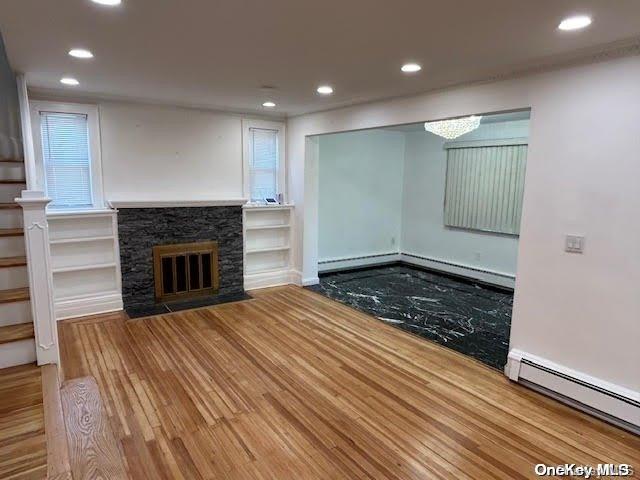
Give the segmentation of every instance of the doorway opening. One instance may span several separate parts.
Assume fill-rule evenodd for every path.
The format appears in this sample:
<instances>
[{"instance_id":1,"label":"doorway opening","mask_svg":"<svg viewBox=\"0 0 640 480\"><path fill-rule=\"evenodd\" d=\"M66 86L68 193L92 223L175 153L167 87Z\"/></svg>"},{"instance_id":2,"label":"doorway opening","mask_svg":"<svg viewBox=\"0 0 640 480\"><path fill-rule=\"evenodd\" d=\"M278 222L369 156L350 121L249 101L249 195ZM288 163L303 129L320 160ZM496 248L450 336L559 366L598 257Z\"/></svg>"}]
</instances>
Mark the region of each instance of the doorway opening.
<instances>
[{"instance_id":1,"label":"doorway opening","mask_svg":"<svg viewBox=\"0 0 640 480\"><path fill-rule=\"evenodd\" d=\"M503 369L508 352L529 134L530 110L469 117L442 122L429 122L318 136L318 268L320 283L309 287L317 292L371 314L382 321L468 355L494 368Z\"/></svg>"}]
</instances>

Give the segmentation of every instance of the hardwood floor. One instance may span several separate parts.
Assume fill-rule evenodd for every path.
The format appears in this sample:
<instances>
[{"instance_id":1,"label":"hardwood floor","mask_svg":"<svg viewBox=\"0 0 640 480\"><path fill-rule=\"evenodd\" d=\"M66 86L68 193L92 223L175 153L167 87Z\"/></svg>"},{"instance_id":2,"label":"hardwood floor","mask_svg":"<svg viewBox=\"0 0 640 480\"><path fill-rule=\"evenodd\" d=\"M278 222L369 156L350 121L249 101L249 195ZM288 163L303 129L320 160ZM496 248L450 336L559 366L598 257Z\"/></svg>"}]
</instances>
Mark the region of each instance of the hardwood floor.
<instances>
[{"instance_id":1,"label":"hardwood floor","mask_svg":"<svg viewBox=\"0 0 640 480\"><path fill-rule=\"evenodd\" d=\"M47 454L44 430L44 415L41 378L40 369L34 365L24 365L0 370L0 478L5 480L12 479L41 479L46 478Z\"/></svg>"},{"instance_id":2,"label":"hardwood floor","mask_svg":"<svg viewBox=\"0 0 640 480\"><path fill-rule=\"evenodd\" d=\"M640 438L613 427L509 382L504 376L464 356L391 327L367 315L295 286L258 291L254 300L136 320L126 320L123 315L96 317L59 325L66 379L90 375L96 377L106 411L132 479L320 479L533 478L535 463L564 464L630 463L640 470Z\"/></svg>"}]
</instances>

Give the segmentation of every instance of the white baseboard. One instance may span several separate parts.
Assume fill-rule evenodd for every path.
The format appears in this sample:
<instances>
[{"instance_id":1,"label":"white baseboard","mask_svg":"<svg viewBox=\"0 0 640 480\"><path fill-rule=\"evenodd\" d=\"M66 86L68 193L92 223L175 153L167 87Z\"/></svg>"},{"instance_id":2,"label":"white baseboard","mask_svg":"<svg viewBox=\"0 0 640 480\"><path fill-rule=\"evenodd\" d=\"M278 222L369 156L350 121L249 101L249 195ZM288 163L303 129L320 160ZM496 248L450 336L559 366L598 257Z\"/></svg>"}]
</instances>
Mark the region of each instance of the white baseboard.
<instances>
[{"instance_id":1,"label":"white baseboard","mask_svg":"<svg viewBox=\"0 0 640 480\"><path fill-rule=\"evenodd\" d=\"M272 272L260 273L245 275L244 278L244 288L248 291L256 289L292 284L299 284L299 272L291 270L279 270Z\"/></svg>"},{"instance_id":2,"label":"white baseboard","mask_svg":"<svg viewBox=\"0 0 640 480\"><path fill-rule=\"evenodd\" d=\"M510 379L524 384L530 387L551 395L559 400L635 432L640 432L640 393L585 374L528 353L514 349L509 352L505 373Z\"/></svg>"},{"instance_id":3,"label":"white baseboard","mask_svg":"<svg viewBox=\"0 0 640 480\"><path fill-rule=\"evenodd\" d=\"M471 266L423 256L407 252L403 252L400 256L400 261L410 264L474 279L491 284L506 287L511 289L515 288L515 276L510 274L495 271L487 269L482 269Z\"/></svg>"},{"instance_id":4,"label":"white baseboard","mask_svg":"<svg viewBox=\"0 0 640 480\"><path fill-rule=\"evenodd\" d=\"M319 272L329 272L331 271L375 265L391 262L396 262L400 260L400 252L388 252L386 253L382 253L366 255L354 257L349 257L329 259L320 260L318 263L318 268Z\"/></svg>"},{"instance_id":5,"label":"white baseboard","mask_svg":"<svg viewBox=\"0 0 640 480\"><path fill-rule=\"evenodd\" d=\"M315 277L303 278L301 281L301 285L303 286L307 286L316 285L320 283L319 277Z\"/></svg>"},{"instance_id":6,"label":"white baseboard","mask_svg":"<svg viewBox=\"0 0 640 480\"><path fill-rule=\"evenodd\" d=\"M108 294L70 299L55 300L55 307L56 319L60 320L90 315L94 315L123 310L123 304L122 295L119 293L110 293Z\"/></svg>"},{"instance_id":7,"label":"white baseboard","mask_svg":"<svg viewBox=\"0 0 640 480\"><path fill-rule=\"evenodd\" d=\"M32 363L36 361L36 356L35 343L34 339L28 339L0 345L0 369Z\"/></svg>"}]
</instances>

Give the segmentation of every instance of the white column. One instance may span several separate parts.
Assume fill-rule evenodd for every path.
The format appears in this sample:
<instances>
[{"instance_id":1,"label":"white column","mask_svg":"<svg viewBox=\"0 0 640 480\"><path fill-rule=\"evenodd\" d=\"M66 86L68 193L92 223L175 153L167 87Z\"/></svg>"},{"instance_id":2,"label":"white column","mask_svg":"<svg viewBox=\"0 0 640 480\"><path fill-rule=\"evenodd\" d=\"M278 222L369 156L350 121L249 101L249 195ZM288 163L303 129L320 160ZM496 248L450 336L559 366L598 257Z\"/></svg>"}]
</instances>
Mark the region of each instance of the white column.
<instances>
[{"instance_id":1,"label":"white column","mask_svg":"<svg viewBox=\"0 0 640 480\"><path fill-rule=\"evenodd\" d=\"M27 191L22 191L22 197L15 200L23 207L24 230L29 281L31 307L34 324L37 364L60 364L57 327L55 317L53 295L53 283L51 265L48 225L46 215L46 207L50 200L40 191Z\"/></svg>"}]
</instances>

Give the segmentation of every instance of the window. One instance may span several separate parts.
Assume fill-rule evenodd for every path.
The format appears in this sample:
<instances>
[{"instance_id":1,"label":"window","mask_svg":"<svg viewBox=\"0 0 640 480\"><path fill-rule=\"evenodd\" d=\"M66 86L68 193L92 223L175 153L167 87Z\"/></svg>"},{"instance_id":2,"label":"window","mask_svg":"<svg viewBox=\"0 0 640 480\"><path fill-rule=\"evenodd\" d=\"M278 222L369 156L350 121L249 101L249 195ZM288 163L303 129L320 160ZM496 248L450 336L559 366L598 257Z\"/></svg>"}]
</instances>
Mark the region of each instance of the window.
<instances>
[{"instance_id":1,"label":"window","mask_svg":"<svg viewBox=\"0 0 640 480\"><path fill-rule=\"evenodd\" d=\"M89 157L87 115L50 112L40 112L43 159L48 197L52 199L51 205L55 207L87 207L92 205L90 155Z\"/></svg>"},{"instance_id":2,"label":"window","mask_svg":"<svg viewBox=\"0 0 640 480\"><path fill-rule=\"evenodd\" d=\"M99 145L99 133L97 125L97 110L91 106L65 104L59 105L42 102L36 102L33 107L32 120L35 147L38 154L38 171L39 183L51 199L50 207L60 209L84 209L102 206L102 193L100 180Z\"/></svg>"},{"instance_id":3,"label":"window","mask_svg":"<svg viewBox=\"0 0 640 480\"><path fill-rule=\"evenodd\" d=\"M284 196L284 125L275 122L245 121L243 129L244 136L245 194L252 202L263 201L267 198L277 198L279 193Z\"/></svg>"},{"instance_id":4,"label":"window","mask_svg":"<svg viewBox=\"0 0 640 480\"><path fill-rule=\"evenodd\" d=\"M444 217L444 222L447 226L514 235L519 235L527 151L527 143L518 144L465 147L452 147L447 150L447 172Z\"/></svg>"}]
</instances>

